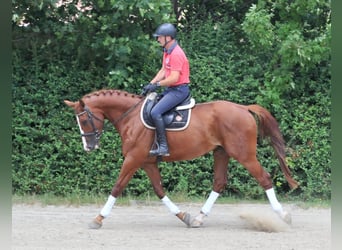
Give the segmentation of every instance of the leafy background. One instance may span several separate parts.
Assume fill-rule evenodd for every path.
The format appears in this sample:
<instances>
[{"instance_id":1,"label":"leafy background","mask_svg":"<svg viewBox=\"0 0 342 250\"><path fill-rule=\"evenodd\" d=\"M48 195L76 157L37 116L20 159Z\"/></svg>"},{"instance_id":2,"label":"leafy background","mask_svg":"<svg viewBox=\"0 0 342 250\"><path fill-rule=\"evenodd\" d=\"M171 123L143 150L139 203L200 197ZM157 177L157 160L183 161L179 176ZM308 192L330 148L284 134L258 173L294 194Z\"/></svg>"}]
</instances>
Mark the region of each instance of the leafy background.
<instances>
[{"instance_id":1,"label":"leafy background","mask_svg":"<svg viewBox=\"0 0 342 250\"><path fill-rule=\"evenodd\" d=\"M118 175L122 161L120 139L113 127L107 126L107 131L101 139L102 148L89 154L83 151L76 122L72 113L63 103L64 99L76 100L85 94L97 89L108 88L122 89L139 94L142 86L153 77L161 63L161 51L151 35L161 22L174 22L178 29L178 40L190 60L192 94L198 102L222 99L244 104L258 103L269 109L279 122L287 147L287 160L295 178L301 185L298 190L290 191L280 170L276 159L267 142L260 142L258 146L259 161L272 175L274 185L278 193L287 197L297 197L304 200L331 199L331 128L330 124L331 96L330 44L331 36L330 1L323 0L293 1L289 2L281 0L265 1L220 0L204 1L195 0L173 1L138 0L84 1L12 0L13 7L12 16L13 75L12 94L12 193L17 194L51 194L63 196L73 193L86 194L100 194L109 193ZM212 158L210 154L190 161L160 164L164 187L169 192L182 193L192 196L206 196L212 188ZM229 168L229 181L223 196L259 199L264 197L264 192L244 168L233 160ZM145 195L153 192L147 177L143 171L138 171L122 195Z\"/></svg>"}]
</instances>

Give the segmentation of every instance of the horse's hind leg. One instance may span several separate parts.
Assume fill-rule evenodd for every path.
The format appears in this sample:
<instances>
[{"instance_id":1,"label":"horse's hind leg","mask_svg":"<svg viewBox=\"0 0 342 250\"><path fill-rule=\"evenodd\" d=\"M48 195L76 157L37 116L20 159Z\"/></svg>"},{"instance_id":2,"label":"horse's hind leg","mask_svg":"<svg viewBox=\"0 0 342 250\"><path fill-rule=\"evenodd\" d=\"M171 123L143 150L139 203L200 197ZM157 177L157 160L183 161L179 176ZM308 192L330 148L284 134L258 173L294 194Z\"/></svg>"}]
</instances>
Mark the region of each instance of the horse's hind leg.
<instances>
[{"instance_id":1,"label":"horse's hind leg","mask_svg":"<svg viewBox=\"0 0 342 250\"><path fill-rule=\"evenodd\" d=\"M247 161L239 161L251 174L258 182L263 188L265 191L268 199L273 209L286 223L291 224L291 215L285 211L284 211L282 206L279 202L277 198L274 190L272 184L271 178L269 173L265 171L265 170L260 164L256 157L252 157Z\"/></svg>"},{"instance_id":2,"label":"horse's hind leg","mask_svg":"<svg viewBox=\"0 0 342 250\"><path fill-rule=\"evenodd\" d=\"M190 226L190 214L186 212L183 212L168 198L163 189L162 184L160 172L158 168L156 163L153 163L149 164L145 164L143 167L146 173L149 178L152 185L155 193L161 200L165 206L167 206L170 212L175 215L183 222L188 226Z\"/></svg>"},{"instance_id":3,"label":"horse's hind leg","mask_svg":"<svg viewBox=\"0 0 342 250\"><path fill-rule=\"evenodd\" d=\"M219 147L214 150L213 156L214 154L214 178L213 189L205 203L201 209L200 213L197 215L191 223L191 227L200 227L203 223L204 217L209 215L210 212L215 202L219 195L224 189L227 184L227 170L229 159L228 155L227 154L222 147Z\"/></svg>"}]
</instances>

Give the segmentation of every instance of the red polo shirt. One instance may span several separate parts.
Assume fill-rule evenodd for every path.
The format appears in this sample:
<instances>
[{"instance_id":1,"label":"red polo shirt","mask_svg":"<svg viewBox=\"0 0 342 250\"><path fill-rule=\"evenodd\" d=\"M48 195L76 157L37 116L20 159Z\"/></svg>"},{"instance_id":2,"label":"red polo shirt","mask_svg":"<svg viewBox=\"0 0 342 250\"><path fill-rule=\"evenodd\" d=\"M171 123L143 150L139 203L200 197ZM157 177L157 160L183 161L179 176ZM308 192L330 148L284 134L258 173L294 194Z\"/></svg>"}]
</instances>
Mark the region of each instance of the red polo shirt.
<instances>
[{"instance_id":1,"label":"red polo shirt","mask_svg":"<svg viewBox=\"0 0 342 250\"><path fill-rule=\"evenodd\" d=\"M189 77L190 75L190 69L188 60L184 52L181 47L177 44L174 48L170 48L168 51L164 51L163 58L163 65L165 69L165 77L167 77L170 75L171 71L179 71L180 75L178 81L174 84L170 86L177 86L183 84L188 84L190 81Z\"/></svg>"}]
</instances>

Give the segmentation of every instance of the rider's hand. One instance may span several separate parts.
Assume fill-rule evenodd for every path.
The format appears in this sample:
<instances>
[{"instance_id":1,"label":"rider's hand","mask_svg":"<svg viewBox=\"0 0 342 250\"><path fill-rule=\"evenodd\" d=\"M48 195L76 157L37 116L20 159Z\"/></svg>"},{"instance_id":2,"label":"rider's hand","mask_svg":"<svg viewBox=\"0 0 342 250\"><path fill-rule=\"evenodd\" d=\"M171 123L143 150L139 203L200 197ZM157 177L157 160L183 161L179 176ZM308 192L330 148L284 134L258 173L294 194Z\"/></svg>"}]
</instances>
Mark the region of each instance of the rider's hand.
<instances>
[{"instance_id":1,"label":"rider's hand","mask_svg":"<svg viewBox=\"0 0 342 250\"><path fill-rule=\"evenodd\" d=\"M160 85L151 83L148 83L147 85L143 87L142 95L145 95L151 92L157 91L155 90L160 87Z\"/></svg>"}]
</instances>

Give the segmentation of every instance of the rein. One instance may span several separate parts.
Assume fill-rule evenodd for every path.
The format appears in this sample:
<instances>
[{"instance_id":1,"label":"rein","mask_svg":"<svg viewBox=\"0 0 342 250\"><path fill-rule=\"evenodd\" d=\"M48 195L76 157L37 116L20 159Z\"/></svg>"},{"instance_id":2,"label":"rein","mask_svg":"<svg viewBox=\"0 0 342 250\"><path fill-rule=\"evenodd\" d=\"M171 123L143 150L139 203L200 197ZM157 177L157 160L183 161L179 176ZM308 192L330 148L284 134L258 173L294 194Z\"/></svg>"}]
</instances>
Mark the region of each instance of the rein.
<instances>
[{"instance_id":1,"label":"rein","mask_svg":"<svg viewBox=\"0 0 342 250\"><path fill-rule=\"evenodd\" d=\"M143 102L145 98L142 98L140 101L131 107L118 118L116 120L112 121L113 126L114 125L116 124L123 119L128 116L129 113L131 112L139 105Z\"/></svg>"}]
</instances>

